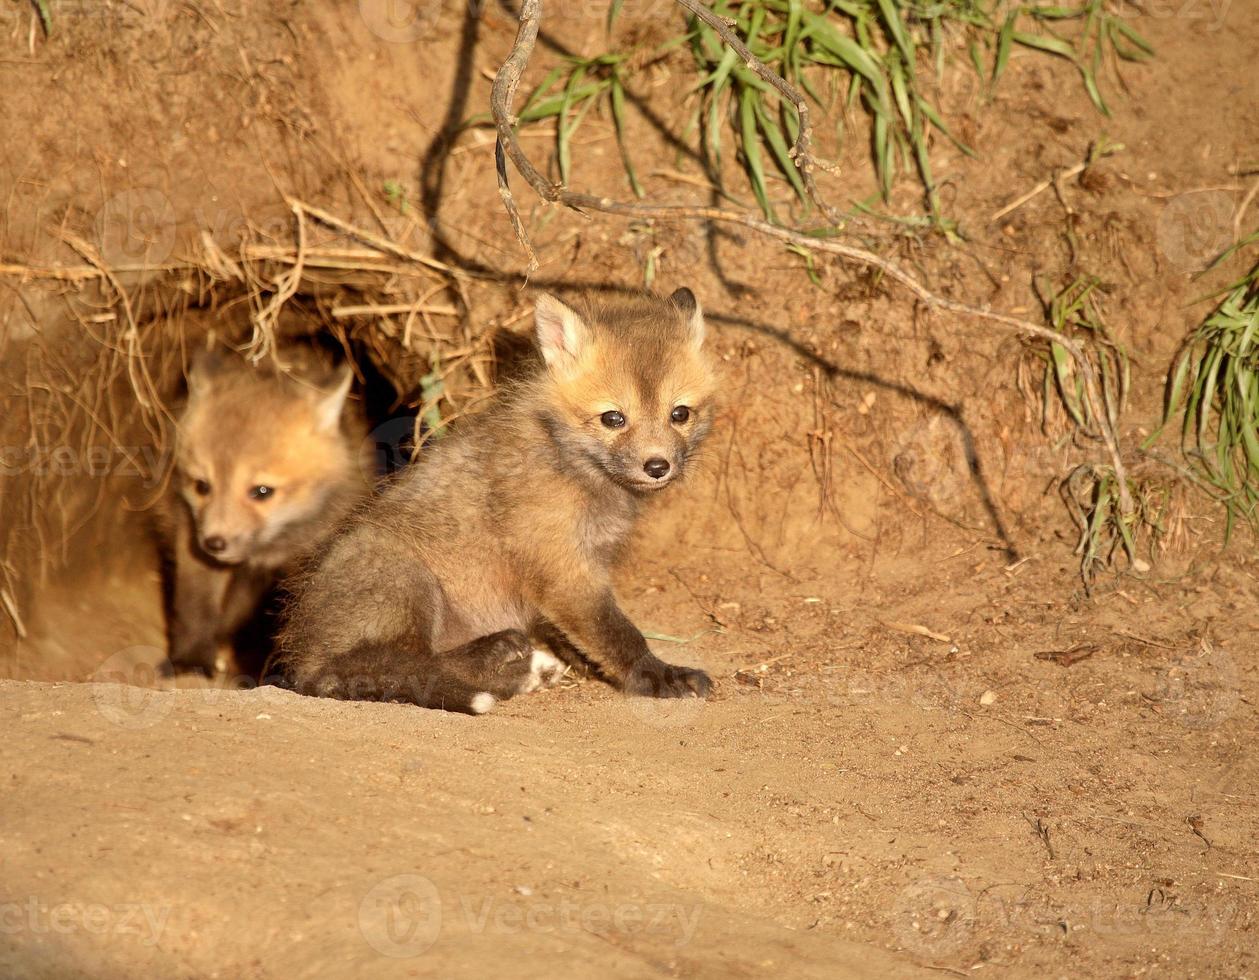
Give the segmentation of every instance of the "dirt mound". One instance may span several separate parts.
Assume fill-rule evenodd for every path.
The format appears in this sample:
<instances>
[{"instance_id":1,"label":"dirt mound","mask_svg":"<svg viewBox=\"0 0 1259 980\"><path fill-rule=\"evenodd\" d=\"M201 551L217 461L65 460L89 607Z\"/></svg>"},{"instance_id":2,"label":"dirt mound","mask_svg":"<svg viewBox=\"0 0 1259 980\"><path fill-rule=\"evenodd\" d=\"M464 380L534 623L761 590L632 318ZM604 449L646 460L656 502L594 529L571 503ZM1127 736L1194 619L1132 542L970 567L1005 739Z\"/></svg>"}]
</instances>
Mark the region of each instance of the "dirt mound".
<instances>
[{"instance_id":1,"label":"dirt mound","mask_svg":"<svg viewBox=\"0 0 1259 980\"><path fill-rule=\"evenodd\" d=\"M754 823L735 836L705 800L732 777L667 764L678 730L654 726L624 705L550 702L506 711L487 725L434 712L309 700L277 691L144 694L107 684L66 687L5 683L4 712L32 741L6 746L6 766L38 746L54 752L40 778L19 777L5 803L4 928L0 936L0 969L14 977L417 975L482 976L487 969L522 976L757 975L776 968L811 977L928 975L904 959L835 935L796 930L768 921L750 897L735 855L757 845ZM634 734L618 748L661 763L651 800L641 798L636 778L619 777L580 748L581 731L604 724L610 706L616 727ZM68 776L82 762L96 770L90 785Z\"/></svg>"}]
</instances>

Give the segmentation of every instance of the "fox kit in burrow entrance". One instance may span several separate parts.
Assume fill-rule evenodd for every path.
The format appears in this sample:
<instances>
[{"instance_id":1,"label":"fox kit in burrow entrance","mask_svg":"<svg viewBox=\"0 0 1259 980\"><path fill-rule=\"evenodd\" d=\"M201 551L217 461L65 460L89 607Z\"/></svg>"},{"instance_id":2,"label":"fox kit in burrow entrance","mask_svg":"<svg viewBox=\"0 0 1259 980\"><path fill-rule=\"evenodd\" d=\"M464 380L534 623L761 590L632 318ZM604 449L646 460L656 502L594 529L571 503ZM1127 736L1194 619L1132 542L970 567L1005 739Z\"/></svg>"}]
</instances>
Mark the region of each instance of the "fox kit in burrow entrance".
<instances>
[{"instance_id":1,"label":"fox kit in burrow entrance","mask_svg":"<svg viewBox=\"0 0 1259 980\"><path fill-rule=\"evenodd\" d=\"M167 604L168 656L174 670L215 674L220 649L252 621L277 583L323 542L366 490L366 473L361 462L362 434L345 406L352 375L348 365L334 372L309 364L295 374L247 366L243 361L216 353L201 355L189 371L187 404L177 421L174 496L166 510L168 557Z\"/></svg>"},{"instance_id":2,"label":"fox kit in burrow entrance","mask_svg":"<svg viewBox=\"0 0 1259 980\"><path fill-rule=\"evenodd\" d=\"M610 570L624 549L643 501L683 475L712 424L713 373L702 348L705 322L693 293L681 288L668 299L647 297L605 306L588 300L572 308L546 294L536 301L536 337L545 365L507 391L495 406L424 451L418 463L361 512L334 541L320 564L298 585L279 644L292 681L301 692L348 699L400 701L480 715L495 702L559 679L565 663L589 667L627 693L660 697L707 697L712 685L707 673L659 661L615 601ZM534 647L533 639L544 641L561 659Z\"/></svg>"}]
</instances>

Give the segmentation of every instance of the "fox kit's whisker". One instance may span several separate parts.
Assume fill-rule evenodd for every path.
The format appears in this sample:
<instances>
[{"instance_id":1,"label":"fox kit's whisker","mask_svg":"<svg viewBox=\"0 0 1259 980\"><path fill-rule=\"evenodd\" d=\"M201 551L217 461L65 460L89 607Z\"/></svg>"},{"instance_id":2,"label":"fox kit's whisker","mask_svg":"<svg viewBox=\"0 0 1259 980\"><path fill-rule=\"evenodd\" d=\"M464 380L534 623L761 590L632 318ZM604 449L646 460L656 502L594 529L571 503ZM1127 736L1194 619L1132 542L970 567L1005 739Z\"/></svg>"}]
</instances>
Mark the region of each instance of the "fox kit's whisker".
<instances>
[{"instance_id":1,"label":"fox kit's whisker","mask_svg":"<svg viewBox=\"0 0 1259 980\"><path fill-rule=\"evenodd\" d=\"M281 639L287 667L298 690L338 697L379 698L385 690L419 705L480 714L498 700L556 683L575 665L586 666L626 692L663 697L707 696L712 684L705 672L660 662L615 602L610 572L625 548L643 500L684 476L712 423L713 374L703 349L704 321L698 302L685 288L666 299L649 296L607 307L588 300L572 307L546 294L537 300L536 330L540 362L531 376L505 390L493 408L456 428L358 514L296 590ZM369 680L355 688L339 680L350 673Z\"/></svg>"}]
</instances>

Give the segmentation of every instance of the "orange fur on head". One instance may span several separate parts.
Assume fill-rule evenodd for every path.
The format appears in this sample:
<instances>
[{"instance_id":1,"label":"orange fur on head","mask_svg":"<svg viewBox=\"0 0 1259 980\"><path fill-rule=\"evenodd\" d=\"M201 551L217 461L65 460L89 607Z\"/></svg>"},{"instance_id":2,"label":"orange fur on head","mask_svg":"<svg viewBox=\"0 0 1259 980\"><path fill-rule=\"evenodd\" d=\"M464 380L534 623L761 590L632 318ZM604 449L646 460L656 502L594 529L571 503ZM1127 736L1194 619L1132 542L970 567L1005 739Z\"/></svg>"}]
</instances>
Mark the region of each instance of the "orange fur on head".
<instances>
[{"instance_id":1,"label":"orange fur on head","mask_svg":"<svg viewBox=\"0 0 1259 980\"><path fill-rule=\"evenodd\" d=\"M329 382L317 385L271 371L229 364L212 357L198 361L189 377L189 401L177 424L177 486L191 513L200 537L222 537L231 543L228 554L232 561L248 558L254 544L270 542L287 525L310 518L323 504L329 488L355 478L356 457L342 430L341 417L352 375L345 367Z\"/></svg>"},{"instance_id":2,"label":"orange fur on head","mask_svg":"<svg viewBox=\"0 0 1259 980\"><path fill-rule=\"evenodd\" d=\"M689 290L681 289L667 299L648 296L606 305L587 299L572 307L545 293L538 298L536 312L537 340L547 367L543 397L571 431L565 435L574 447L583 448L619 482L635 489L658 489L674 478L711 426L711 398L715 384L710 362L703 348L705 329L701 308ZM644 477L643 470L649 461L668 462L669 479Z\"/></svg>"}]
</instances>

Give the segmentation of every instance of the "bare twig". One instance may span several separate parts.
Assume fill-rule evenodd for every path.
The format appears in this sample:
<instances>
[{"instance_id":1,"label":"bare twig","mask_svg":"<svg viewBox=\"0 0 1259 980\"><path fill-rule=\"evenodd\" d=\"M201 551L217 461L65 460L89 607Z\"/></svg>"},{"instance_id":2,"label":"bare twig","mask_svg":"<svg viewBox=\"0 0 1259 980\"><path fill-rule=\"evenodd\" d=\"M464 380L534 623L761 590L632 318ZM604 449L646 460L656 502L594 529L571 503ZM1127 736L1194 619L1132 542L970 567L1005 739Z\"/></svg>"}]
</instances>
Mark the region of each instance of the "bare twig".
<instances>
[{"instance_id":1,"label":"bare twig","mask_svg":"<svg viewBox=\"0 0 1259 980\"><path fill-rule=\"evenodd\" d=\"M540 266L537 256L510 189L502 139L496 138L495 153L497 184L499 193L515 235L526 251L528 262L526 279Z\"/></svg>"},{"instance_id":2,"label":"bare twig","mask_svg":"<svg viewBox=\"0 0 1259 980\"><path fill-rule=\"evenodd\" d=\"M0 602L12 621L14 628L19 639L25 639L28 635L17 605L8 589L3 587L0 591Z\"/></svg>"},{"instance_id":3,"label":"bare twig","mask_svg":"<svg viewBox=\"0 0 1259 980\"><path fill-rule=\"evenodd\" d=\"M374 234L349 223L322 209L299 200L289 199L287 203L293 210L304 213L325 225L368 244L373 248L423 265L429 268L451 276L460 275L459 271L425 254L408 249L389 239Z\"/></svg>"},{"instance_id":4,"label":"bare twig","mask_svg":"<svg viewBox=\"0 0 1259 980\"><path fill-rule=\"evenodd\" d=\"M1212 848L1213 844L1205 835L1203 828L1203 817L1199 814L1188 815L1186 821L1190 826L1193 833L1203 841L1208 849Z\"/></svg>"},{"instance_id":5,"label":"bare twig","mask_svg":"<svg viewBox=\"0 0 1259 980\"><path fill-rule=\"evenodd\" d=\"M764 235L811 250L830 254L877 269L907 289L926 306L996 323L1013 332L1049 341L1065 349L1077 364L1084 387L1084 396L1109 456L1119 490L1121 513L1131 515L1133 504L1117 436L1102 399L1093 367L1078 342L1042 325L1009 315L959 302L932 293L892 261L866 250L772 224L757 215L704 206L668 206L625 202L569 190L544 178L527 158L514 131L515 117L511 107L514 95L537 38L541 15L541 0L523 0L517 37L508 57L496 76L490 101L501 145L499 159L505 154L542 199L581 211L593 211L640 219L689 219L737 224ZM535 253L508 191L503 196L516 233L530 260L531 270L537 266ZM803 96L754 58L749 65L764 77L776 79L771 84L797 106L803 106ZM717 29L709 17L719 19L695 0L676 0ZM805 140L806 156L797 154L797 163L810 163ZM505 190L505 172L500 174L500 193ZM802 137L808 132L805 115L801 127ZM723 22L723 38L731 39Z\"/></svg>"},{"instance_id":6,"label":"bare twig","mask_svg":"<svg viewBox=\"0 0 1259 980\"><path fill-rule=\"evenodd\" d=\"M562 189L549 181L537 170L524 152L513 130L518 121L512 110L515 93L535 45L541 19L541 0L523 0L518 31L510 53L495 76L491 96L491 101L499 142L497 153L500 157L505 149L517 170L545 201L559 202Z\"/></svg>"},{"instance_id":7,"label":"bare twig","mask_svg":"<svg viewBox=\"0 0 1259 980\"><path fill-rule=\"evenodd\" d=\"M541 18L541 0L524 0L518 32L510 54L495 77L491 97L498 136L495 149L496 170L499 193L516 236L528 256L528 276L538 269L538 259L510 189L504 153L509 154L516 168L544 200L554 202L559 199L560 188L546 179L538 172L522 149L514 131L517 120L511 110L516 90L535 45Z\"/></svg>"},{"instance_id":8,"label":"bare twig","mask_svg":"<svg viewBox=\"0 0 1259 980\"><path fill-rule=\"evenodd\" d=\"M253 315L254 335L249 344L251 360L257 362L273 352L275 334L281 309L297 294L300 287L305 266L306 235L305 212L299 203L290 201L290 205L296 222L296 257L290 269L276 277L274 281L276 287L269 300L263 305L259 299L259 307Z\"/></svg>"},{"instance_id":9,"label":"bare twig","mask_svg":"<svg viewBox=\"0 0 1259 980\"><path fill-rule=\"evenodd\" d=\"M1250 205L1259 195L1259 181L1256 181L1246 194L1236 210L1234 218L1234 231L1233 239L1236 243L1242 239L1243 222L1246 212Z\"/></svg>"},{"instance_id":10,"label":"bare twig","mask_svg":"<svg viewBox=\"0 0 1259 980\"><path fill-rule=\"evenodd\" d=\"M377 315L382 316L405 313L426 313L435 315L458 316L460 311L452 306L417 305L412 303L400 303L398 304L367 304L334 306L330 312L333 317L341 318L365 315Z\"/></svg>"},{"instance_id":11,"label":"bare twig","mask_svg":"<svg viewBox=\"0 0 1259 980\"><path fill-rule=\"evenodd\" d=\"M1055 850L1052 845L1050 839L1050 829L1048 824L1043 817L1037 815L1034 820L1032 816L1024 814L1024 818L1029 824L1034 832L1041 841L1046 849L1049 857L1051 861L1057 861Z\"/></svg>"},{"instance_id":12,"label":"bare twig","mask_svg":"<svg viewBox=\"0 0 1259 980\"><path fill-rule=\"evenodd\" d=\"M101 272L102 277L114 290L123 309L126 319L126 328L123 336L127 350L127 369L132 388L137 400L147 414L161 409L161 401L157 395L154 383L144 359L138 356L140 345L139 330L130 296L97 251L85 240L67 230L62 230L61 237L67 244ZM149 416L145 414L146 423Z\"/></svg>"},{"instance_id":13,"label":"bare twig","mask_svg":"<svg viewBox=\"0 0 1259 980\"><path fill-rule=\"evenodd\" d=\"M193 263L175 262L158 264L142 263L115 265L106 270L94 265L62 266L34 266L17 263L0 263L0 276L14 277L22 281L33 280L52 280L75 283L96 279L107 279L110 272L116 274L174 272L194 268Z\"/></svg>"},{"instance_id":14,"label":"bare twig","mask_svg":"<svg viewBox=\"0 0 1259 980\"><path fill-rule=\"evenodd\" d=\"M1088 167L1088 162L1082 162L1060 173L1056 173L1052 176L1039 182L1030 190L1000 209L991 216L990 221L995 222L1023 205L1054 185L1057 181L1069 179L1083 172Z\"/></svg>"}]
</instances>

